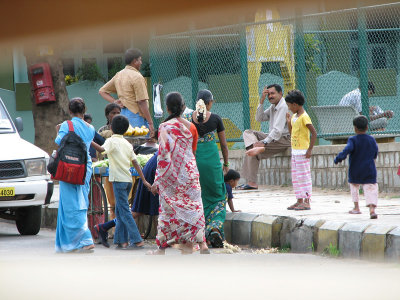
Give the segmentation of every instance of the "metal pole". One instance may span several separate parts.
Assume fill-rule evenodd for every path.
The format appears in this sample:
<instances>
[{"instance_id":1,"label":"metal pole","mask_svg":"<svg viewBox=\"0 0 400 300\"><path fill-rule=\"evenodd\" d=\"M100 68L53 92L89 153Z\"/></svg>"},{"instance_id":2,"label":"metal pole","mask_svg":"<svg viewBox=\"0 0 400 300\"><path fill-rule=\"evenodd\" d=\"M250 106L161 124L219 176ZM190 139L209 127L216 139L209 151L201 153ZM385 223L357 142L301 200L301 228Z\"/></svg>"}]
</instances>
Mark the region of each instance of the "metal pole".
<instances>
[{"instance_id":1,"label":"metal pole","mask_svg":"<svg viewBox=\"0 0 400 300\"><path fill-rule=\"evenodd\" d=\"M296 30L295 41L296 63L296 88L301 91L304 95L305 99L307 99L306 90L306 71L305 52L305 48L303 26L303 21L301 15L301 9L296 9ZM307 107L307 101L304 106L305 110ZM285 91L286 94L289 91Z\"/></svg>"},{"instance_id":2,"label":"metal pole","mask_svg":"<svg viewBox=\"0 0 400 300\"><path fill-rule=\"evenodd\" d=\"M243 117L243 122L244 130L250 129L250 115L249 94L248 71L247 49L246 36L246 27L243 25L240 30L240 54L241 76L241 85L242 95Z\"/></svg>"},{"instance_id":3,"label":"metal pole","mask_svg":"<svg viewBox=\"0 0 400 300\"><path fill-rule=\"evenodd\" d=\"M149 95L149 98L152 99L154 98L154 93L153 88L154 84L157 84L160 80L157 73L157 66L158 62L157 57L157 51L156 46L157 44L156 39L154 34L152 34L152 35L149 42L149 53L150 55L149 60L150 64L151 82L151 87L152 95ZM152 104L153 110L153 115L151 116L153 120L155 129L156 128L158 128L160 124L160 119L155 119L154 116L154 108Z\"/></svg>"},{"instance_id":4,"label":"metal pole","mask_svg":"<svg viewBox=\"0 0 400 300\"><path fill-rule=\"evenodd\" d=\"M362 104L362 114L369 119L369 111L368 88L368 79L367 56L367 42L366 24L365 9L358 7L358 33L359 55L360 79L361 100Z\"/></svg>"},{"instance_id":5,"label":"metal pole","mask_svg":"<svg viewBox=\"0 0 400 300\"><path fill-rule=\"evenodd\" d=\"M197 49L196 40L193 34L191 32L190 39L190 66L192 85L192 97L191 101L192 105L190 108L195 109L196 101L198 90L198 78L197 59L198 61L197 53Z\"/></svg>"}]
</instances>

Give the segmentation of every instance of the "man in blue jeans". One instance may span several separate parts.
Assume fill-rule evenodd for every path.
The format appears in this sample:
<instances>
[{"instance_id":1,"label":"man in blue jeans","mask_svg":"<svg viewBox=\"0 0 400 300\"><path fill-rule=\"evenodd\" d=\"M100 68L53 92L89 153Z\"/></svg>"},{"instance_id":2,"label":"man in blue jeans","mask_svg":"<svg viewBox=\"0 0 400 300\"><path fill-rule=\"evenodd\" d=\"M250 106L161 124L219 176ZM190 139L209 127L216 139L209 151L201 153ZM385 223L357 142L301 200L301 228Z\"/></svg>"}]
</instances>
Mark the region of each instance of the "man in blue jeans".
<instances>
[{"instance_id":1,"label":"man in blue jeans","mask_svg":"<svg viewBox=\"0 0 400 300\"><path fill-rule=\"evenodd\" d=\"M149 99L146 82L144 78L139 71L142 64L142 53L139 49L131 48L126 51L125 58L126 67L118 73L99 90L99 94L108 102L118 104L121 108L121 114L127 117L130 124L134 127L142 127L143 125L149 128L151 137L155 131L149 109ZM118 99L116 99L110 94L117 93Z\"/></svg>"}]
</instances>

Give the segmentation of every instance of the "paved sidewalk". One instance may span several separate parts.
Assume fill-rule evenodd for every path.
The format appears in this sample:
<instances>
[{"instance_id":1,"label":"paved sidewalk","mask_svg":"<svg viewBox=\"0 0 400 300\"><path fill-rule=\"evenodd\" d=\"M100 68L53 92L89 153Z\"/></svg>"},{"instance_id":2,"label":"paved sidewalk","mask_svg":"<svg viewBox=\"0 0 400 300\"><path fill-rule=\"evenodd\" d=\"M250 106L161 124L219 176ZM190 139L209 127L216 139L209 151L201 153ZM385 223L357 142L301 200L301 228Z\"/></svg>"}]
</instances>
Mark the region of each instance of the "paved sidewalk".
<instances>
[{"instance_id":1,"label":"paved sidewalk","mask_svg":"<svg viewBox=\"0 0 400 300\"><path fill-rule=\"evenodd\" d=\"M340 251L340 255L344 257L374 260L381 260L386 259L400 261L400 195L380 193L377 208L378 219L373 220L369 219L369 211L361 194L360 203L362 214L358 215L352 215L347 212L353 208L350 192L327 189L314 188L310 211L290 211L286 208L295 202L295 198L292 187L266 186L261 186L259 190L243 191L234 190L234 206L243 212L237 213L229 213L229 207L224 226L225 236L228 242L240 245L247 245L258 248L282 247L280 248L290 247L292 252L303 253L314 251L319 252L330 250ZM51 204L43 209L42 227L56 228L58 201L58 185L55 189ZM143 225L144 223L139 220L139 229ZM152 234L154 235L156 229L153 225Z\"/></svg>"},{"instance_id":2,"label":"paved sidewalk","mask_svg":"<svg viewBox=\"0 0 400 300\"><path fill-rule=\"evenodd\" d=\"M295 199L292 187L261 186L259 190L243 191L234 191L234 204L236 209L242 210L242 213L228 213L224 224L225 236L228 242L260 248L279 247L283 248L290 247L292 252L302 253L315 251L320 253L327 251L344 257L374 260L391 260L400 261L400 196L393 194L380 194L377 211L378 219L374 220L370 219L368 210L362 196L360 204L362 215L352 215L347 212L354 207L349 192L333 190L314 188L310 211L290 211L286 208L294 203Z\"/></svg>"},{"instance_id":3,"label":"paved sidewalk","mask_svg":"<svg viewBox=\"0 0 400 300\"><path fill-rule=\"evenodd\" d=\"M360 203L361 215L352 215L347 212L353 208L353 203L351 197L350 192L327 189L313 188L313 193L310 211L291 211L286 208L296 202L292 187L266 186L260 186L258 190L241 191L237 190L233 190L235 209L241 210L246 213L250 213L301 218L307 218L342 221L347 222L356 222L386 225L400 226L400 194L380 194L376 211L378 215L378 220L371 220L369 217L369 209L365 205L364 195L360 195ZM226 211L230 211L228 207Z\"/></svg>"}]
</instances>

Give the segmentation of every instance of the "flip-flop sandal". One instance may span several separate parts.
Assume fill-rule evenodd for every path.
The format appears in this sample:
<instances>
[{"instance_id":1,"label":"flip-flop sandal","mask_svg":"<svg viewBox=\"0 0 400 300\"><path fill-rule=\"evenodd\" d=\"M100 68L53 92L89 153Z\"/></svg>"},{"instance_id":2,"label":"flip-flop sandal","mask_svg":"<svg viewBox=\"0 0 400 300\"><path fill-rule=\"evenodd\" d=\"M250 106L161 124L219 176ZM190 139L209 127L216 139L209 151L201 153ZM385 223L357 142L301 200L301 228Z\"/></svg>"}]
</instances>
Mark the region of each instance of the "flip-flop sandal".
<instances>
[{"instance_id":1,"label":"flip-flop sandal","mask_svg":"<svg viewBox=\"0 0 400 300\"><path fill-rule=\"evenodd\" d=\"M247 184L238 189L241 190L256 190L259 188L257 187L253 187Z\"/></svg>"},{"instance_id":2,"label":"flip-flop sandal","mask_svg":"<svg viewBox=\"0 0 400 300\"><path fill-rule=\"evenodd\" d=\"M146 255L165 255L165 251L162 251L158 249L156 250L151 250L147 252L146 251Z\"/></svg>"},{"instance_id":3,"label":"flip-flop sandal","mask_svg":"<svg viewBox=\"0 0 400 300\"><path fill-rule=\"evenodd\" d=\"M72 252L77 253L93 253L94 251L94 247L90 248L87 248L84 247L77 249L74 251Z\"/></svg>"},{"instance_id":4,"label":"flip-flop sandal","mask_svg":"<svg viewBox=\"0 0 400 300\"><path fill-rule=\"evenodd\" d=\"M288 207L287 206L287 210L293 210L300 204L296 202L296 203Z\"/></svg>"},{"instance_id":5,"label":"flip-flop sandal","mask_svg":"<svg viewBox=\"0 0 400 300\"><path fill-rule=\"evenodd\" d=\"M214 231L210 233L210 241L213 248L223 248L223 241L221 236L219 232L215 231Z\"/></svg>"},{"instance_id":6,"label":"flip-flop sandal","mask_svg":"<svg viewBox=\"0 0 400 300\"><path fill-rule=\"evenodd\" d=\"M349 214L362 214L361 211L353 210L349 211Z\"/></svg>"},{"instance_id":7,"label":"flip-flop sandal","mask_svg":"<svg viewBox=\"0 0 400 300\"><path fill-rule=\"evenodd\" d=\"M370 215L370 219L377 219L378 217L379 216L375 213L371 214Z\"/></svg>"},{"instance_id":8,"label":"flip-flop sandal","mask_svg":"<svg viewBox=\"0 0 400 300\"><path fill-rule=\"evenodd\" d=\"M121 249L126 250L136 250L143 249L144 247L144 245L140 246L135 245L137 244L131 244L133 245L129 245L126 247Z\"/></svg>"},{"instance_id":9,"label":"flip-flop sandal","mask_svg":"<svg viewBox=\"0 0 400 300\"><path fill-rule=\"evenodd\" d=\"M307 205L303 203L301 203L297 205L294 209L296 211L310 210L311 209L310 206Z\"/></svg>"},{"instance_id":10,"label":"flip-flop sandal","mask_svg":"<svg viewBox=\"0 0 400 300\"><path fill-rule=\"evenodd\" d=\"M242 184L238 186L234 189L239 190L245 186L245 184Z\"/></svg>"}]
</instances>

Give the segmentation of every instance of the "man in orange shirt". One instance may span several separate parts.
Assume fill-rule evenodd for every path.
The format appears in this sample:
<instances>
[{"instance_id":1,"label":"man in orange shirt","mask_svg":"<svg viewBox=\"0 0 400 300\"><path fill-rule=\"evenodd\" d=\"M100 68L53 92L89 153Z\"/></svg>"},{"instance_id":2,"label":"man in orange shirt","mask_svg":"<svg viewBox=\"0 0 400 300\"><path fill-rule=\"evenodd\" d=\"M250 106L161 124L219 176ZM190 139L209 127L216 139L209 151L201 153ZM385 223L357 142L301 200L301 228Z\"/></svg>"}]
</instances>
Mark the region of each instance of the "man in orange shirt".
<instances>
[{"instance_id":1,"label":"man in orange shirt","mask_svg":"<svg viewBox=\"0 0 400 300\"><path fill-rule=\"evenodd\" d=\"M142 52L138 49L132 48L125 51L125 59L126 67L118 73L99 90L99 94L106 100L111 103L117 103L121 108L121 114L126 116L133 127L140 127L144 125L150 129L150 136L152 136L154 132L154 128L149 109L149 99L146 82L144 78L139 71L142 64ZM115 99L111 94L116 93L119 99Z\"/></svg>"}]
</instances>

